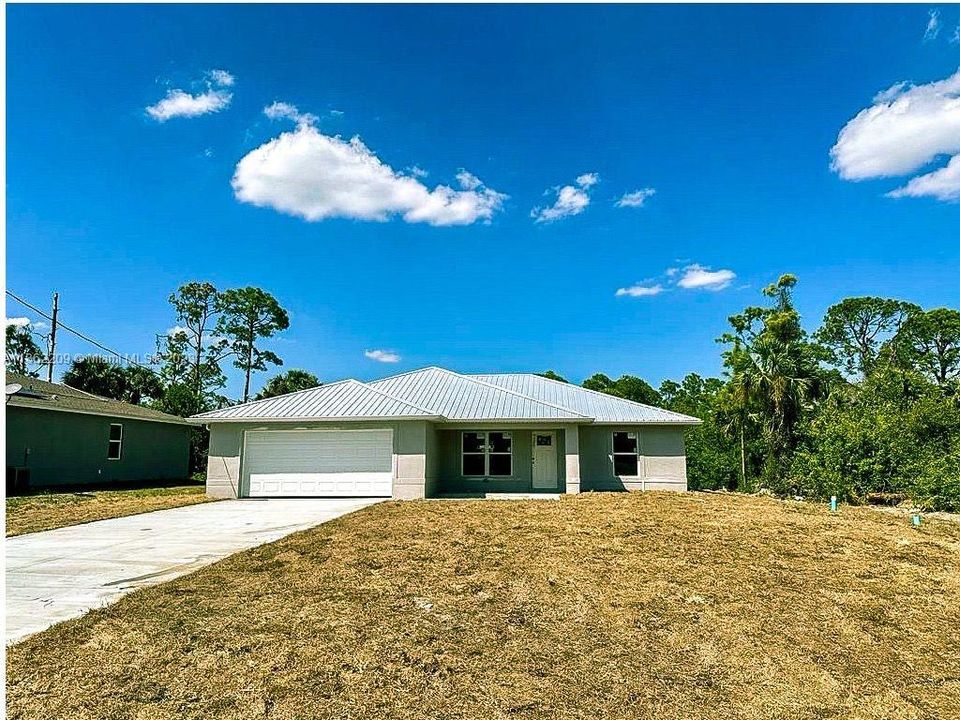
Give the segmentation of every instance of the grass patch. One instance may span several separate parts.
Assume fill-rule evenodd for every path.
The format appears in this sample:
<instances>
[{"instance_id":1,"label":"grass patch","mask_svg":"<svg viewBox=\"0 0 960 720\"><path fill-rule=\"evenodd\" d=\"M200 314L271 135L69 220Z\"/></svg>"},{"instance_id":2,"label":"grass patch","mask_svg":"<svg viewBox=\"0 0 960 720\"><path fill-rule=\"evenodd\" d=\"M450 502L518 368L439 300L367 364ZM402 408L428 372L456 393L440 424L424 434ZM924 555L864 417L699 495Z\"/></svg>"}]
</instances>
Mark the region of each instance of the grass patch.
<instances>
[{"instance_id":1,"label":"grass patch","mask_svg":"<svg viewBox=\"0 0 960 720\"><path fill-rule=\"evenodd\" d=\"M960 714L960 525L933 521L911 529L909 519L867 509L843 508L840 513L763 498L697 494L583 494L558 501L435 501L380 504L322 526L246 552L169 583L133 593L114 605L50 629L7 650L7 711L10 718L688 718L764 720L774 718L952 718Z\"/></svg>"},{"instance_id":2,"label":"grass patch","mask_svg":"<svg viewBox=\"0 0 960 720\"><path fill-rule=\"evenodd\" d=\"M208 501L204 485L193 485L112 490L100 490L88 492L48 493L11 497L6 498L6 537L64 527L99 520L189 505Z\"/></svg>"}]
</instances>

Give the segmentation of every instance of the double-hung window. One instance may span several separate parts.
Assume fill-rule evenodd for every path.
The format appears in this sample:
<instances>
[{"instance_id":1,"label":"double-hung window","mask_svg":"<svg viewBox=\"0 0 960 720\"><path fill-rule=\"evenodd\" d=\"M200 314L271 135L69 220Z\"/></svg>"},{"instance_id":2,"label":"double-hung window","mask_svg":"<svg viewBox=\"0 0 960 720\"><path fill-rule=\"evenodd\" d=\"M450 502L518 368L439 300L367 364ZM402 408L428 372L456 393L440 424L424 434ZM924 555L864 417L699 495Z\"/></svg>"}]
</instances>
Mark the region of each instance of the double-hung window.
<instances>
[{"instance_id":1,"label":"double-hung window","mask_svg":"<svg viewBox=\"0 0 960 720\"><path fill-rule=\"evenodd\" d=\"M621 477L634 477L638 476L639 449L638 434L634 432L624 432L618 431L613 433L613 455L614 475Z\"/></svg>"},{"instance_id":2,"label":"double-hung window","mask_svg":"<svg viewBox=\"0 0 960 720\"><path fill-rule=\"evenodd\" d=\"M485 476L498 477L508 477L512 475L512 432L462 432L462 474L466 476L481 477Z\"/></svg>"},{"instance_id":3,"label":"double-hung window","mask_svg":"<svg viewBox=\"0 0 960 720\"><path fill-rule=\"evenodd\" d=\"M118 460L121 458L122 446L122 434L123 436L122 424L110 424L109 429L108 454L107 460Z\"/></svg>"}]
</instances>

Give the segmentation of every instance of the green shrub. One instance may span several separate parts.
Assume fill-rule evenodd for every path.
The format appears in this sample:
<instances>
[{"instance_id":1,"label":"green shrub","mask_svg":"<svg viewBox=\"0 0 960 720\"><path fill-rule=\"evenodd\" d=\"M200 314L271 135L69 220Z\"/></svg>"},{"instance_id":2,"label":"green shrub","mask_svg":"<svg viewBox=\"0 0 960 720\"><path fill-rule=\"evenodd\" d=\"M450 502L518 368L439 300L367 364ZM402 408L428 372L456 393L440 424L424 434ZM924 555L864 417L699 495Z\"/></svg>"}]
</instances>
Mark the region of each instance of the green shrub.
<instances>
[{"instance_id":1,"label":"green shrub","mask_svg":"<svg viewBox=\"0 0 960 720\"><path fill-rule=\"evenodd\" d=\"M887 370L876 374L859 385L837 386L802 427L804 443L795 455L791 466L790 479L803 494L819 498L835 495L846 502L863 503L870 493L903 493L914 503L931 510L954 510L960 507L960 408L954 398L920 376L897 370Z\"/></svg>"}]
</instances>

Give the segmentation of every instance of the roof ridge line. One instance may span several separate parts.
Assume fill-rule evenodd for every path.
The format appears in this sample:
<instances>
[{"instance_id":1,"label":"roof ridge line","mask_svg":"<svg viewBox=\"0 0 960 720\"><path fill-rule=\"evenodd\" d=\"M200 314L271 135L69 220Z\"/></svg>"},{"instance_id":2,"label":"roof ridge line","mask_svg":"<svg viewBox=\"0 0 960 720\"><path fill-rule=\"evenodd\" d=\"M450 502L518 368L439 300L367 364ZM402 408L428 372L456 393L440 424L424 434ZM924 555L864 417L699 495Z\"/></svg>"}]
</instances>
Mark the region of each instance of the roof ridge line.
<instances>
[{"instance_id":1,"label":"roof ridge line","mask_svg":"<svg viewBox=\"0 0 960 720\"><path fill-rule=\"evenodd\" d=\"M366 382L372 383L381 382L422 372L433 369L434 370L439 370L447 372L453 372L441 367L433 365L429 365L400 373L372 380Z\"/></svg>"},{"instance_id":2,"label":"roof ridge line","mask_svg":"<svg viewBox=\"0 0 960 720\"><path fill-rule=\"evenodd\" d=\"M124 401L99 395L71 386L64 382L59 382L47 381L40 378L35 378L30 376L26 376L19 373L6 373L24 378L28 382L32 382L36 381L46 385L57 387L63 387L86 396L93 399L110 402L119 402L123 403ZM132 403L124 403L127 404L132 404Z\"/></svg>"},{"instance_id":3,"label":"roof ridge line","mask_svg":"<svg viewBox=\"0 0 960 720\"><path fill-rule=\"evenodd\" d=\"M501 391L549 407L567 412L577 417L587 419L596 419L591 416L580 413L570 408L552 403L512 390L495 385L495 384L486 382L466 374L458 373L442 368L435 368L447 373L452 374L475 383Z\"/></svg>"},{"instance_id":4,"label":"roof ridge line","mask_svg":"<svg viewBox=\"0 0 960 720\"><path fill-rule=\"evenodd\" d=\"M580 390L602 396L608 398L613 398L619 400L648 409L669 413L683 417L694 417L668 409L637 402L629 399L595 390L567 382L565 383L533 373L516 373L537 377L543 380L557 384L572 386Z\"/></svg>"},{"instance_id":5,"label":"roof ridge line","mask_svg":"<svg viewBox=\"0 0 960 720\"><path fill-rule=\"evenodd\" d=\"M76 392L78 392L91 398L103 401L112 402L124 402L126 401L121 401L114 398L109 398L104 396L100 396L78 388L76 388L65 383L54 383L50 382L48 384L66 387Z\"/></svg>"},{"instance_id":6,"label":"roof ridge line","mask_svg":"<svg viewBox=\"0 0 960 720\"><path fill-rule=\"evenodd\" d=\"M349 382L360 382L350 378L346 378L329 383L322 383L317 386L287 393L281 395L269 397L228 406L228 408L220 408L189 416L196 418L202 417L210 413L217 412L224 409L251 406L273 400L278 397L287 397L301 394L332 386Z\"/></svg>"},{"instance_id":7,"label":"roof ridge line","mask_svg":"<svg viewBox=\"0 0 960 720\"><path fill-rule=\"evenodd\" d=\"M98 395L70 385L64 382L54 382L28 376L24 376L18 373L9 373L7 374L19 375L28 382L38 382L46 386L53 386L53 390L38 390L30 388L35 392L49 396L44 400L55 400L62 397L71 397L71 393L78 393L84 399L115 406L118 405L147 410L174 418L185 419L171 413L167 413L152 407L115 398ZM59 388L64 388L71 392L58 391Z\"/></svg>"},{"instance_id":8,"label":"roof ridge line","mask_svg":"<svg viewBox=\"0 0 960 720\"><path fill-rule=\"evenodd\" d=\"M360 385L369 390L380 394L390 399L412 408L428 414L429 416L447 419L445 416L433 410L417 405L392 394L370 385L362 381L354 379L349 379L343 382L351 382Z\"/></svg>"}]
</instances>

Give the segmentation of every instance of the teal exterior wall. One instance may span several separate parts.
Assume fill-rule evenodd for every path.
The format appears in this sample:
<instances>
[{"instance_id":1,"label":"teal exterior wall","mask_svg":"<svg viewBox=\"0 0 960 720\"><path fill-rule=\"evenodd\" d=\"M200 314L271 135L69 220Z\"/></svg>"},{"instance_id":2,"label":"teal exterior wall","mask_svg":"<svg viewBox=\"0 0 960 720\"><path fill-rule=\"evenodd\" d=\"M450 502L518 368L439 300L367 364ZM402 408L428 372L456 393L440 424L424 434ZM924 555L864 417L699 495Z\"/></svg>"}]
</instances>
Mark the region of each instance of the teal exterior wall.
<instances>
[{"instance_id":1,"label":"teal exterior wall","mask_svg":"<svg viewBox=\"0 0 960 720\"><path fill-rule=\"evenodd\" d=\"M18 407L7 405L6 410L6 445L7 467L30 468L30 487L133 481L168 480L186 479L189 475L190 426L132 419ZM113 422L123 425L123 439L121 459L107 460L110 426Z\"/></svg>"},{"instance_id":2,"label":"teal exterior wall","mask_svg":"<svg viewBox=\"0 0 960 720\"><path fill-rule=\"evenodd\" d=\"M424 423L425 427L425 449L426 453L425 468L425 497L433 497L437 495L439 490L440 466L439 439L439 434L434 423Z\"/></svg>"},{"instance_id":3,"label":"teal exterior wall","mask_svg":"<svg viewBox=\"0 0 960 720\"><path fill-rule=\"evenodd\" d=\"M532 481L532 440L534 432L552 431L555 435L557 462L557 487L552 489L538 489L537 492L565 492L565 434L563 429L498 426L486 426L477 428L467 427L460 429L442 429L437 431L438 468L439 478L437 492L443 494L471 494L493 492L533 492ZM508 477L466 477L462 474L461 453L461 433L474 430L487 431L508 431L512 433L512 475Z\"/></svg>"}]
</instances>

